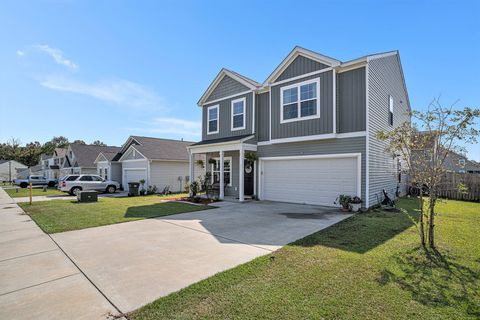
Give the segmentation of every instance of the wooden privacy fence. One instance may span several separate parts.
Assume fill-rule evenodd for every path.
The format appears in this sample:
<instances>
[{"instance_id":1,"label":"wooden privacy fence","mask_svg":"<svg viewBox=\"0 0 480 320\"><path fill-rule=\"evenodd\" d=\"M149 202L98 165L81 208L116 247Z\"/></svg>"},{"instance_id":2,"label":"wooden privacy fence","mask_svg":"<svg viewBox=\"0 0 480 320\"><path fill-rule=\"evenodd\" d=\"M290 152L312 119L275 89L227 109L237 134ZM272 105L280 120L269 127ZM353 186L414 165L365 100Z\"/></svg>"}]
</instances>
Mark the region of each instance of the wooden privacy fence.
<instances>
[{"instance_id":1,"label":"wooden privacy fence","mask_svg":"<svg viewBox=\"0 0 480 320\"><path fill-rule=\"evenodd\" d=\"M443 175L440 187L439 196L445 198L456 200L476 201L480 201L480 174L466 173L463 174L459 173L448 172ZM459 185L462 184L466 186L466 190L459 190Z\"/></svg>"}]
</instances>

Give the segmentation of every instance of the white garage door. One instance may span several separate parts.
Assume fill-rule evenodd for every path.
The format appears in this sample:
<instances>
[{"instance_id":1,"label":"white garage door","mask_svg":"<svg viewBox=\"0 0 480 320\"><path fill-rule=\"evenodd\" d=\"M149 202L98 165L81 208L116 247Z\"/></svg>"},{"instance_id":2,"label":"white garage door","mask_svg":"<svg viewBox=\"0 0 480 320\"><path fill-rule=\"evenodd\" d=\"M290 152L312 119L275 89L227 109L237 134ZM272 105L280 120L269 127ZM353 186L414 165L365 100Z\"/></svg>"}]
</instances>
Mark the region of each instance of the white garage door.
<instances>
[{"instance_id":1,"label":"white garage door","mask_svg":"<svg viewBox=\"0 0 480 320\"><path fill-rule=\"evenodd\" d=\"M359 185L358 157L340 158L312 158L296 159L266 160L262 161L262 198L266 200L333 206L336 199L340 194L353 195L351 196L359 195Z\"/></svg>"},{"instance_id":2,"label":"white garage door","mask_svg":"<svg viewBox=\"0 0 480 320\"><path fill-rule=\"evenodd\" d=\"M128 182L138 182L143 179L146 181L147 179L146 169L125 169L124 174L124 187L125 191L128 191Z\"/></svg>"}]
</instances>

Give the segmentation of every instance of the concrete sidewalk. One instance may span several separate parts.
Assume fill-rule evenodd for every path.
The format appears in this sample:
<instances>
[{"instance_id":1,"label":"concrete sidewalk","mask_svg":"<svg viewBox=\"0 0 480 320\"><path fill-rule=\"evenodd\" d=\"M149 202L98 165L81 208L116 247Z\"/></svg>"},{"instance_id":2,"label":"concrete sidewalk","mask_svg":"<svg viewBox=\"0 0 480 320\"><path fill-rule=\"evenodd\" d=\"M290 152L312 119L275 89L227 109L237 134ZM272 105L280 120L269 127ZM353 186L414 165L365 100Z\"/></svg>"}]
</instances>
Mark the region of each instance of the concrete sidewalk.
<instances>
[{"instance_id":1,"label":"concrete sidewalk","mask_svg":"<svg viewBox=\"0 0 480 320\"><path fill-rule=\"evenodd\" d=\"M0 190L0 319L108 319L110 314L119 314L116 310L108 301L88 280L55 243L52 239L41 230L15 203L1 187Z\"/></svg>"}]
</instances>

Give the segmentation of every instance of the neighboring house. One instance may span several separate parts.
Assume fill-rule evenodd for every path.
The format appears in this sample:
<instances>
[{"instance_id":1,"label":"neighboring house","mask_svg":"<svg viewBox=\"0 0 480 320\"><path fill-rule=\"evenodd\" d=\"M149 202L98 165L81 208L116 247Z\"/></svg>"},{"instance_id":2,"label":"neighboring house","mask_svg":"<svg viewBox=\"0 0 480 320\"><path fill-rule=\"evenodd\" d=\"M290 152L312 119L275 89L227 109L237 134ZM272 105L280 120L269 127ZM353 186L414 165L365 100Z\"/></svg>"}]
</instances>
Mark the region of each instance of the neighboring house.
<instances>
[{"instance_id":1,"label":"neighboring house","mask_svg":"<svg viewBox=\"0 0 480 320\"><path fill-rule=\"evenodd\" d=\"M27 166L17 161L13 160L0 160L0 181L11 181L17 177L17 172L20 171L24 170L28 168Z\"/></svg>"},{"instance_id":2,"label":"neighboring house","mask_svg":"<svg viewBox=\"0 0 480 320\"><path fill-rule=\"evenodd\" d=\"M124 189L128 191L128 183L142 180L146 181L144 188L151 186L156 186L159 193L168 185L171 192L183 191L185 185L189 178L188 174L189 168L189 159L187 151L187 147L193 144L192 142L137 136L130 136L120 151L122 155L118 161L122 164L122 184ZM198 165L196 170L203 170Z\"/></svg>"},{"instance_id":3,"label":"neighboring house","mask_svg":"<svg viewBox=\"0 0 480 320\"><path fill-rule=\"evenodd\" d=\"M81 144L70 144L67 149L64 159L63 164L60 169L60 177L70 174L97 174L97 165L95 162L100 152L115 152L119 149L118 147L106 146L91 145Z\"/></svg>"},{"instance_id":4,"label":"neighboring house","mask_svg":"<svg viewBox=\"0 0 480 320\"><path fill-rule=\"evenodd\" d=\"M99 153L94 163L97 165L97 174L107 180L111 180L119 182L121 185L122 181L122 166L120 162L118 162L122 154L120 152L122 148L120 147L112 147L108 150L106 150Z\"/></svg>"},{"instance_id":5,"label":"neighboring house","mask_svg":"<svg viewBox=\"0 0 480 320\"><path fill-rule=\"evenodd\" d=\"M450 152L445 159L444 165L445 169L449 172L464 173L469 173L480 174L480 164L473 161L469 160L463 155L454 152Z\"/></svg>"},{"instance_id":6,"label":"neighboring house","mask_svg":"<svg viewBox=\"0 0 480 320\"><path fill-rule=\"evenodd\" d=\"M392 196L399 186L401 193L406 191L405 181L400 181L400 160L385 151L386 142L375 138L378 130L390 130L411 118L406 114L410 109L408 96L398 51L371 55L344 62L296 46L290 53L262 84L227 69L222 69L198 102L203 111L202 132L202 141L189 146L190 158L190 176L196 176L194 165L194 155L205 154L208 158L206 169L213 174L213 182L220 184L220 196L231 195L243 201L246 196L257 195L259 199L332 206L338 195L345 194L361 197L364 201L363 206L370 207L383 199L382 189L386 189ZM252 163L244 160L247 153L254 153L258 159Z\"/></svg>"},{"instance_id":7,"label":"neighboring house","mask_svg":"<svg viewBox=\"0 0 480 320\"><path fill-rule=\"evenodd\" d=\"M65 157L66 149L56 148L53 154L51 155L42 154L40 158L40 163L42 166L42 175L48 179L59 179L61 174L60 173L60 169Z\"/></svg>"},{"instance_id":8,"label":"neighboring house","mask_svg":"<svg viewBox=\"0 0 480 320\"><path fill-rule=\"evenodd\" d=\"M464 173L480 174L480 164L474 161L467 159L466 156L453 151L450 151L446 156L443 164L444 168L447 172ZM415 163L417 158L421 157L418 162L427 165L432 161L434 144L437 140L435 134L423 131L418 133L418 141L419 146L412 151L412 162ZM441 154L445 154L445 152L441 152Z\"/></svg>"},{"instance_id":9,"label":"neighboring house","mask_svg":"<svg viewBox=\"0 0 480 320\"><path fill-rule=\"evenodd\" d=\"M23 169L18 169L17 172L17 178L22 179L29 179L27 178L31 175L43 175L43 166L42 164L38 164L29 168Z\"/></svg>"}]
</instances>

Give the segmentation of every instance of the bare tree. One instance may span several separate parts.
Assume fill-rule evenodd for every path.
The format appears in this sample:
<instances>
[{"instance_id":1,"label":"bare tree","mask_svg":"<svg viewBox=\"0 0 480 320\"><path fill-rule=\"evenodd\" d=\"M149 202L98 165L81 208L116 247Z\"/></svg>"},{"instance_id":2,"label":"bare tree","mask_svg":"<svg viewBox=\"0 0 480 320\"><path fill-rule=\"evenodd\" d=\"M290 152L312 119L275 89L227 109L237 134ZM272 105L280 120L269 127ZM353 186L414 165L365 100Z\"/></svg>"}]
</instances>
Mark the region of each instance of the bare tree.
<instances>
[{"instance_id":1,"label":"bare tree","mask_svg":"<svg viewBox=\"0 0 480 320\"><path fill-rule=\"evenodd\" d=\"M400 156L406 165L403 170L408 174L412 182L418 186L420 192L419 201L420 217L418 223L422 245L426 245L427 239L429 247L435 248L435 207L437 203L442 176L446 172L445 161L450 153L464 153L466 144L476 143L479 132L476 126L476 122L480 116L480 109L474 109L466 107L462 109L455 109L455 103L448 107L443 107L438 97L429 104L426 112L415 111L411 114L414 120L412 125L406 122L389 132L382 131L377 133L378 138L390 142L386 150ZM424 213L423 193L424 185L428 191L428 211Z\"/></svg>"}]
</instances>

